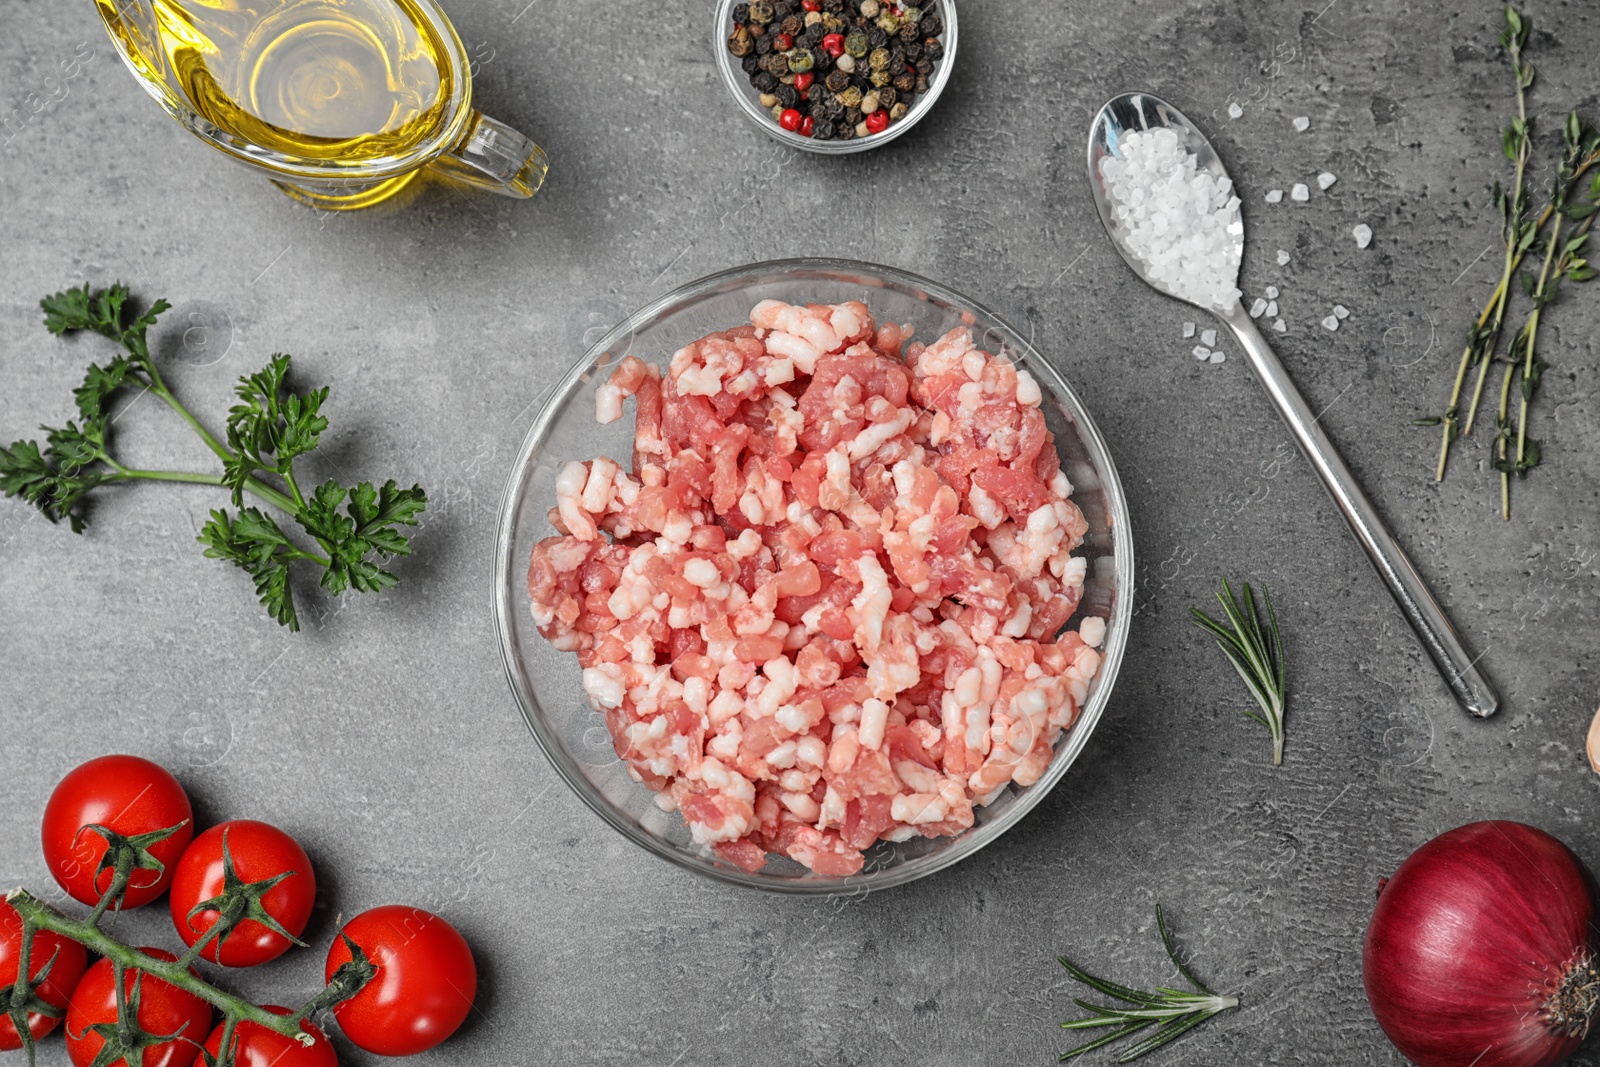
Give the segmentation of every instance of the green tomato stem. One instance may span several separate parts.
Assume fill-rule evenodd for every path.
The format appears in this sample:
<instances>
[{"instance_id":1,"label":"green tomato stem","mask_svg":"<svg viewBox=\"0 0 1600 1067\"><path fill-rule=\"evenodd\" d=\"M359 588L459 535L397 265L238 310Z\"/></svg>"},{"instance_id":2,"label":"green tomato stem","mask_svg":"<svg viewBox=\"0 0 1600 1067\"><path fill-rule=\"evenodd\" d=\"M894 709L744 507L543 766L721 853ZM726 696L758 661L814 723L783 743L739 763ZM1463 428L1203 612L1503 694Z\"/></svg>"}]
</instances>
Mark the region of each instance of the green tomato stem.
<instances>
[{"instance_id":1,"label":"green tomato stem","mask_svg":"<svg viewBox=\"0 0 1600 1067\"><path fill-rule=\"evenodd\" d=\"M105 933L95 923L69 918L20 887L8 893L6 899L27 924L39 929L46 929L75 941L92 951L111 960L118 972L130 968L159 979L202 999L236 1022L249 1021L310 1047L317 1039L299 1028L302 1017L277 1015L243 999L216 988L193 974L178 962L165 961L123 944Z\"/></svg>"}]
</instances>

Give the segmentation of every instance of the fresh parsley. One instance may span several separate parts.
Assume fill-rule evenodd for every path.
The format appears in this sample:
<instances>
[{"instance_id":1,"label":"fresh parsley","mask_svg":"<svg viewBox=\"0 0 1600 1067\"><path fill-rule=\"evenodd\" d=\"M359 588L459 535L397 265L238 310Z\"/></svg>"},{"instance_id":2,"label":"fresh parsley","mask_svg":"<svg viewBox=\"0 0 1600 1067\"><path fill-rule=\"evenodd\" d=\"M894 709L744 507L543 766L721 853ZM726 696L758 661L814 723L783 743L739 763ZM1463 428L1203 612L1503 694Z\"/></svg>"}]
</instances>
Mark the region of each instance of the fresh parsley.
<instances>
[{"instance_id":1,"label":"fresh parsley","mask_svg":"<svg viewBox=\"0 0 1600 1067\"><path fill-rule=\"evenodd\" d=\"M383 562L412 552L406 528L416 527L428 501L422 487L400 488L394 480L345 486L329 479L306 496L296 478L295 461L317 449L329 424L322 411L329 389L296 392L289 380L291 357L276 353L264 370L241 378L235 391L240 401L229 410L223 442L206 429L169 389L150 353L146 333L169 304L159 299L138 315L125 285L92 291L88 284L43 298L45 326L54 335L90 330L118 344L120 351L108 361L90 366L74 394L79 418L60 427L42 427L46 445L22 439L0 450L0 493L29 502L53 523L65 520L80 534L88 521L87 497L101 485L140 480L205 484L230 490L234 511L214 509L198 536L206 556L231 562L250 575L261 603L280 625L300 629L290 580L292 563L301 562L320 568L320 585L334 597L351 588L369 593L393 587L398 579ZM113 455L110 442L113 397L126 390L148 390L167 404L194 430L221 461L221 474L128 467ZM287 518L315 545L302 547L267 510L243 504L247 493Z\"/></svg>"}]
</instances>

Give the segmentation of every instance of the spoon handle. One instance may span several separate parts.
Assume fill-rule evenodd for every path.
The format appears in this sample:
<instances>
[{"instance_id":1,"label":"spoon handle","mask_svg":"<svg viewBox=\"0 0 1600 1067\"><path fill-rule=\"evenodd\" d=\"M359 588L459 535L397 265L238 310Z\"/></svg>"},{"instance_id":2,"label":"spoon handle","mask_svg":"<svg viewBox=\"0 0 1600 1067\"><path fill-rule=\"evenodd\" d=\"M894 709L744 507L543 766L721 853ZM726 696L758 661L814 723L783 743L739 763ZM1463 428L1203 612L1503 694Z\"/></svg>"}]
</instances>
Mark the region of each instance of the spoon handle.
<instances>
[{"instance_id":1,"label":"spoon handle","mask_svg":"<svg viewBox=\"0 0 1600 1067\"><path fill-rule=\"evenodd\" d=\"M1221 317L1231 327L1273 402L1385 583L1459 703L1474 716L1489 717L1498 709L1499 696L1476 666L1477 659L1469 655L1452 625L1401 547L1397 544L1267 342L1242 306L1236 305L1231 313Z\"/></svg>"}]
</instances>

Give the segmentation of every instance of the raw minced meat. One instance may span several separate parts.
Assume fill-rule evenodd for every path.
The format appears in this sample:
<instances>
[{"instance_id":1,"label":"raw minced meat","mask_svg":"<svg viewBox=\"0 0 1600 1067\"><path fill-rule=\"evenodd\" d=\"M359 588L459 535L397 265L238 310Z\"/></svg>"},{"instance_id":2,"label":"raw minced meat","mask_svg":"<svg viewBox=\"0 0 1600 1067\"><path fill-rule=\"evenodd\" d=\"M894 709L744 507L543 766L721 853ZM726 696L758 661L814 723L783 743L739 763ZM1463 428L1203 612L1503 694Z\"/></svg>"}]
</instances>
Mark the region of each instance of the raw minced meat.
<instances>
[{"instance_id":1,"label":"raw minced meat","mask_svg":"<svg viewBox=\"0 0 1600 1067\"><path fill-rule=\"evenodd\" d=\"M751 324L708 336L675 352L666 371L627 355L596 393L597 418L615 422L633 397L637 419L630 470L606 458L568 464L559 474L550 521L562 532L535 545L527 578L534 620L556 648L576 653L591 704L604 715L618 754L665 808L681 812L696 840L730 862L754 871L779 852L826 876L856 873L874 841L958 834L1010 783L1029 786L1045 772L1060 734L1072 725L1100 661L1101 619L1061 632L1080 599L1086 560L1072 555L1087 529L1040 409L1041 389L1028 372L978 349L962 327L925 346L896 324L876 325L863 304L792 306L768 299L752 309Z\"/></svg>"}]
</instances>

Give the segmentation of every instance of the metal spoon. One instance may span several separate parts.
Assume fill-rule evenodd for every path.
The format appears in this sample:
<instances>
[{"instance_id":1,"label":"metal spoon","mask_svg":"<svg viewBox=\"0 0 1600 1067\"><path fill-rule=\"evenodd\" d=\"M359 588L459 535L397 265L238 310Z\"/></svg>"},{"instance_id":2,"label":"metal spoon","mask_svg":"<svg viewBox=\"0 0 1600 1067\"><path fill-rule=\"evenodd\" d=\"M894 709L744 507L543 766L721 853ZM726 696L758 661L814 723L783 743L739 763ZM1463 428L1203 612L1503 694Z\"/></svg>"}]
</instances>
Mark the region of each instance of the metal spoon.
<instances>
[{"instance_id":1,"label":"metal spoon","mask_svg":"<svg viewBox=\"0 0 1600 1067\"><path fill-rule=\"evenodd\" d=\"M1457 700L1468 711L1483 718L1494 714L1500 701L1494 689L1476 667L1477 658L1469 655L1453 627L1400 546L1394 540L1243 305L1237 301L1227 312L1204 306L1230 328L1307 459L1312 464ZM1170 128L1179 135L1188 151L1196 155L1198 167L1218 179L1226 177L1226 168L1209 142L1179 110L1149 94L1131 93L1112 98L1100 111L1092 125L1088 145L1088 170L1095 202L1111 241L1140 278L1166 292L1127 248L1098 168L1107 154L1120 156L1117 147L1126 131ZM1237 237L1242 252L1242 226Z\"/></svg>"}]
</instances>

